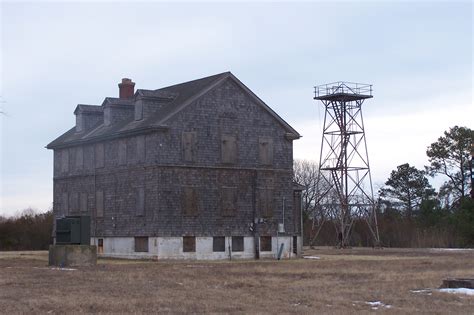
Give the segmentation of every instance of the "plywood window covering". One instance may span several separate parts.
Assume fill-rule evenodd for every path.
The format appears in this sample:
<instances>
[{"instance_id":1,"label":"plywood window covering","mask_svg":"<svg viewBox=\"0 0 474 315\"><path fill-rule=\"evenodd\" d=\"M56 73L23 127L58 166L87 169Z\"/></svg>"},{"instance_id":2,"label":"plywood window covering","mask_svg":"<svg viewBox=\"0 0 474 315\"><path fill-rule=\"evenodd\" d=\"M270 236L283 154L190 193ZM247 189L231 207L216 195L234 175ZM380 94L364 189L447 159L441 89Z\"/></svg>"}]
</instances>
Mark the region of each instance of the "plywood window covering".
<instances>
[{"instance_id":1,"label":"plywood window covering","mask_svg":"<svg viewBox=\"0 0 474 315\"><path fill-rule=\"evenodd\" d=\"M94 146L92 145L88 145L90 146L85 146L83 147L84 157L84 168L89 170L94 168L95 161L94 160Z\"/></svg>"},{"instance_id":2,"label":"plywood window covering","mask_svg":"<svg viewBox=\"0 0 474 315\"><path fill-rule=\"evenodd\" d=\"M83 148L81 147L77 147L76 150L76 157L75 159L76 169L79 170L83 169L84 163L84 155Z\"/></svg>"},{"instance_id":3,"label":"plywood window covering","mask_svg":"<svg viewBox=\"0 0 474 315\"><path fill-rule=\"evenodd\" d=\"M64 173L69 171L69 150L67 149L65 149L61 151L61 172Z\"/></svg>"},{"instance_id":4,"label":"plywood window covering","mask_svg":"<svg viewBox=\"0 0 474 315\"><path fill-rule=\"evenodd\" d=\"M193 187L187 186L183 188L183 195L184 193L183 199L184 215L192 216L197 215L198 211L198 200L197 191L196 187Z\"/></svg>"},{"instance_id":5,"label":"plywood window covering","mask_svg":"<svg viewBox=\"0 0 474 315\"><path fill-rule=\"evenodd\" d=\"M265 251L272 251L272 237L270 236L261 236L260 239L260 251L264 252Z\"/></svg>"},{"instance_id":6,"label":"plywood window covering","mask_svg":"<svg viewBox=\"0 0 474 315\"><path fill-rule=\"evenodd\" d=\"M88 198L87 193L81 193L80 200L80 211L84 213L87 212L87 200Z\"/></svg>"},{"instance_id":7,"label":"plywood window covering","mask_svg":"<svg viewBox=\"0 0 474 315\"><path fill-rule=\"evenodd\" d=\"M273 140L269 137L260 137L259 140L259 156L260 164L269 166L273 164Z\"/></svg>"},{"instance_id":8,"label":"plywood window covering","mask_svg":"<svg viewBox=\"0 0 474 315\"><path fill-rule=\"evenodd\" d=\"M196 136L197 138L196 132L183 132L182 135L182 144L183 160L186 162L191 162L195 161L196 155Z\"/></svg>"},{"instance_id":9,"label":"plywood window covering","mask_svg":"<svg viewBox=\"0 0 474 315\"><path fill-rule=\"evenodd\" d=\"M183 252L195 252L196 250L196 240L195 236L184 236L183 239Z\"/></svg>"},{"instance_id":10,"label":"plywood window covering","mask_svg":"<svg viewBox=\"0 0 474 315\"><path fill-rule=\"evenodd\" d=\"M136 215L139 216L144 216L145 210L145 188L143 187L139 187L137 188L136 205Z\"/></svg>"},{"instance_id":11,"label":"plywood window covering","mask_svg":"<svg viewBox=\"0 0 474 315\"><path fill-rule=\"evenodd\" d=\"M127 153L127 162L129 163L133 163L136 161L137 155L137 138L133 137L127 139L127 147L126 145Z\"/></svg>"},{"instance_id":12,"label":"plywood window covering","mask_svg":"<svg viewBox=\"0 0 474 315\"><path fill-rule=\"evenodd\" d=\"M148 252L148 237L135 237L134 240L135 240L135 244L134 249L135 247L135 252Z\"/></svg>"},{"instance_id":13,"label":"plywood window covering","mask_svg":"<svg viewBox=\"0 0 474 315\"><path fill-rule=\"evenodd\" d=\"M79 211L79 194L76 192L74 192L70 194L70 200L69 204L70 210L71 212L75 212Z\"/></svg>"},{"instance_id":14,"label":"plywood window covering","mask_svg":"<svg viewBox=\"0 0 474 315\"><path fill-rule=\"evenodd\" d=\"M61 198L61 214L63 215L67 215L68 213L68 194L67 192L63 192Z\"/></svg>"},{"instance_id":15,"label":"plywood window covering","mask_svg":"<svg viewBox=\"0 0 474 315\"><path fill-rule=\"evenodd\" d=\"M225 237L223 236L216 236L218 237L213 237L213 252L225 252Z\"/></svg>"},{"instance_id":16,"label":"plywood window covering","mask_svg":"<svg viewBox=\"0 0 474 315\"><path fill-rule=\"evenodd\" d=\"M242 236L232 236L232 252L240 252L244 251L244 237Z\"/></svg>"},{"instance_id":17,"label":"plywood window covering","mask_svg":"<svg viewBox=\"0 0 474 315\"><path fill-rule=\"evenodd\" d=\"M238 200L237 187L221 187L220 192L221 212L223 216L233 216L236 214L237 210L237 204Z\"/></svg>"},{"instance_id":18,"label":"plywood window covering","mask_svg":"<svg viewBox=\"0 0 474 315\"><path fill-rule=\"evenodd\" d=\"M120 139L118 145L118 157L119 165L126 165L127 161L127 144L125 139Z\"/></svg>"},{"instance_id":19,"label":"plywood window covering","mask_svg":"<svg viewBox=\"0 0 474 315\"><path fill-rule=\"evenodd\" d=\"M146 149L145 142L145 137L143 136L138 136L137 139L137 161L140 162L144 162L145 160Z\"/></svg>"},{"instance_id":20,"label":"plywood window covering","mask_svg":"<svg viewBox=\"0 0 474 315\"><path fill-rule=\"evenodd\" d=\"M99 143L95 145L95 166L96 168L100 168L104 167L105 163L105 152L104 145L103 143Z\"/></svg>"},{"instance_id":21,"label":"plywood window covering","mask_svg":"<svg viewBox=\"0 0 474 315\"><path fill-rule=\"evenodd\" d=\"M98 253L101 254L103 253L104 249L103 241L105 240L101 239L98 239Z\"/></svg>"},{"instance_id":22,"label":"plywood window covering","mask_svg":"<svg viewBox=\"0 0 474 315\"><path fill-rule=\"evenodd\" d=\"M296 254L297 254L298 246L298 240L297 236L293 236L293 253Z\"/></svg>"},{"instance_id":23,"label":"plywood window covering","mask_svg":"<svg viewBox=\"0 0 474 315\"><path fill-rule=\"evenodd\" d=\"M104 195L103 191L97 191L96 194L96 216L99 217L103 217L104 213Z\"/></svg>"},{"instance_id":24,"label":"plywood window covering","mask_svg":"<svg viewBox=\"0 0 474 315\"><path fill-rule=\"evenodd\" d=\"M273 216L273 210L274 204L273 200L274 189L264 188L263 189L259 189L259 197L258 201L259 203L259 207L262 217L268 218Z\"/></svg>"},{"instance_id":25,"label":"plywood window covering","mask_svg":"<svg viewBox=\"0 0 474 315\"><path fill-rule=\"evenodd\" d=\"M222 135L221 138L221 155L222 163L229 164L235 164L237 160L237 141L235 136L231 135Z\"/></svg>"}]
</instances>

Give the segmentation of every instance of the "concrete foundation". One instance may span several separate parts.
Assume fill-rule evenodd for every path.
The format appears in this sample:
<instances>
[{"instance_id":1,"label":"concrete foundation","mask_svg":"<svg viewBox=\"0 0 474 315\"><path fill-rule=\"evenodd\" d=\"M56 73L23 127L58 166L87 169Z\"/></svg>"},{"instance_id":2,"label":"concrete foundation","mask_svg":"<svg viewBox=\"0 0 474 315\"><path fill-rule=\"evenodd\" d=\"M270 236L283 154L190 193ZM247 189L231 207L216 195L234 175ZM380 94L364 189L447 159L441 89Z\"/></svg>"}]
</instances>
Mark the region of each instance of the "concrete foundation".
<instances>
[{"instance_id":1,"label":"concrete foundation","mask_svg":"<svg viewBox=\"0 0 474 315\"><path fill-rule=\"evenodd\" d=\"M97 259L97 247L94 245L50 245L49 250L49 265L52 266L66 267L75 266L89 266L96 265Z\"/></svg>"},{"instance_id":2,"label":"concrete foundation","mask_svg":"<svg viewBox=\"0 0 474 315\"><path fill-rule=\"evenodd\" d=\"M134 246L134 237L104 237L102 238L91 238L91 244L103 244L98 249L98 257L110 257L136 259L178 259L201 260L249 259L255 259L255 244L254 237L244 237L244 251L233 251L231 246L232 242L231 237L225 237L225 251L217 252L213 252L213 237L196 237L196 248L195 252L183 252L183 237L148 237L148 252L136 252ZM283 249L281 259L295 258L300 256L302 251L302 244L301 237L297 237L297 249L293 249L293 236L283 236L279 237L272 237L272 251L260 251L260 258L267 259L277 258L279 248L283 243Z\"/></svg>"},{"instance_id":3,"label":"concrete foundation","mask_svg":"<svg viewBox=\"0 0 474 315\"><path fill-rule=\"evenodd\" d=\"M449 278L443 280L443 285L442 283L441 288L463 288L474 289L474 278Z\"/></svg>"}]
</instances>

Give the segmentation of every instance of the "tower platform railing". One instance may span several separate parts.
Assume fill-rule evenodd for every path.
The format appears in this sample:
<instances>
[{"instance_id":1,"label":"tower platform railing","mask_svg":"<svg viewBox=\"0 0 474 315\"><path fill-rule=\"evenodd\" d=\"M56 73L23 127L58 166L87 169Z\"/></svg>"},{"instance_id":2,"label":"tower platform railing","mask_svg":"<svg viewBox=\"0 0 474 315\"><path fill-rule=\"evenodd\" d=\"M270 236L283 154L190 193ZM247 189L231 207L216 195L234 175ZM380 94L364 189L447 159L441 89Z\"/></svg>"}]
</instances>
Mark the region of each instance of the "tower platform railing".
<instances>
[{"instance_id":1,"label":"tower platform railing","mask_svg":"<svg viewBox=\"0 0 474 315\"><path fill-rule=\"evenodd\" d=\"M316 86L315 85L314 90L315 98L318 98L331 95L339 94L362 95L371 97L373 92L371 84L358 83L342 81L338 81L330 83Z\"/></svg>"}]
</instances>

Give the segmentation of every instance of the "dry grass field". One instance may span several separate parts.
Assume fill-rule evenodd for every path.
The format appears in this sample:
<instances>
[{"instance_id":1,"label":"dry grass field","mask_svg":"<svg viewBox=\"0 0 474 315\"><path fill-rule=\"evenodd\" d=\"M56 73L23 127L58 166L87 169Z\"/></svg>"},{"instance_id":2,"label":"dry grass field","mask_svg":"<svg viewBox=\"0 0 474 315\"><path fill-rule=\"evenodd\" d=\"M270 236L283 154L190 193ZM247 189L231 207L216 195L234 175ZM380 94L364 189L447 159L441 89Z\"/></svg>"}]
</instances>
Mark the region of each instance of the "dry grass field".
<instances>
[{"instance_id":1,"label":"dry grass field","mask_svg":"<svg viewBox=\"0 0 474 315\"><path fill-rule=\"evenodd\" d=\"M63 270L47 267L47 252L0 252L0 313L12 314L21 313L44 313L49 314L82 313L229 313L252 314L288 313L322 314L378 313L474 314L474 296L446 293L435 290L411 292L422 289L437 289L445 277L474 277L474 251L456 251L401 249L358 249L342 250L327 248L305 250L305 255L316 256L320 259L241 261L198 262L194 261L149 261L99 260L98 266L71 270ZM378 302L372 305L367 302Z\"/></svg>"}]
</instances>

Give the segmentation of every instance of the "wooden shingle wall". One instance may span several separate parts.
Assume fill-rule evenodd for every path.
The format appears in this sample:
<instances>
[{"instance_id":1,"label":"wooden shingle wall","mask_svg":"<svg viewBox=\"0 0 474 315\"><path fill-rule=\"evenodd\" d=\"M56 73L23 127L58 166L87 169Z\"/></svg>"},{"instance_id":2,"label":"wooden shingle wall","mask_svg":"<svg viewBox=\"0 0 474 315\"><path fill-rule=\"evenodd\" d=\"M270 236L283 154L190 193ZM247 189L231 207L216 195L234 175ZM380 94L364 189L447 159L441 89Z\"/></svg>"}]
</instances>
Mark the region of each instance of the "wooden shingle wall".
<instances>
[{"instance_id":1,"label":"wooden shingle wall","mask_svg":"<svg viewBox=\"0 0 474 315\"><path fill-rule=\"evenodd\" d=\"M227 235L244 236L253 235L249 228L256 218L265 219L259 231L262 235L275 235L285 207L285 226L288 233L296 233L299 228L299 208L293 207L292 166L292 141L285 137L286 131L279 122L241 90L233 81L228 80L167 120L167 130L115 139L93 144L55 150L54 161L54 210L56 215L89 213L92 217L92 236L223 236Z\"/></svg>"}]
</instances>

